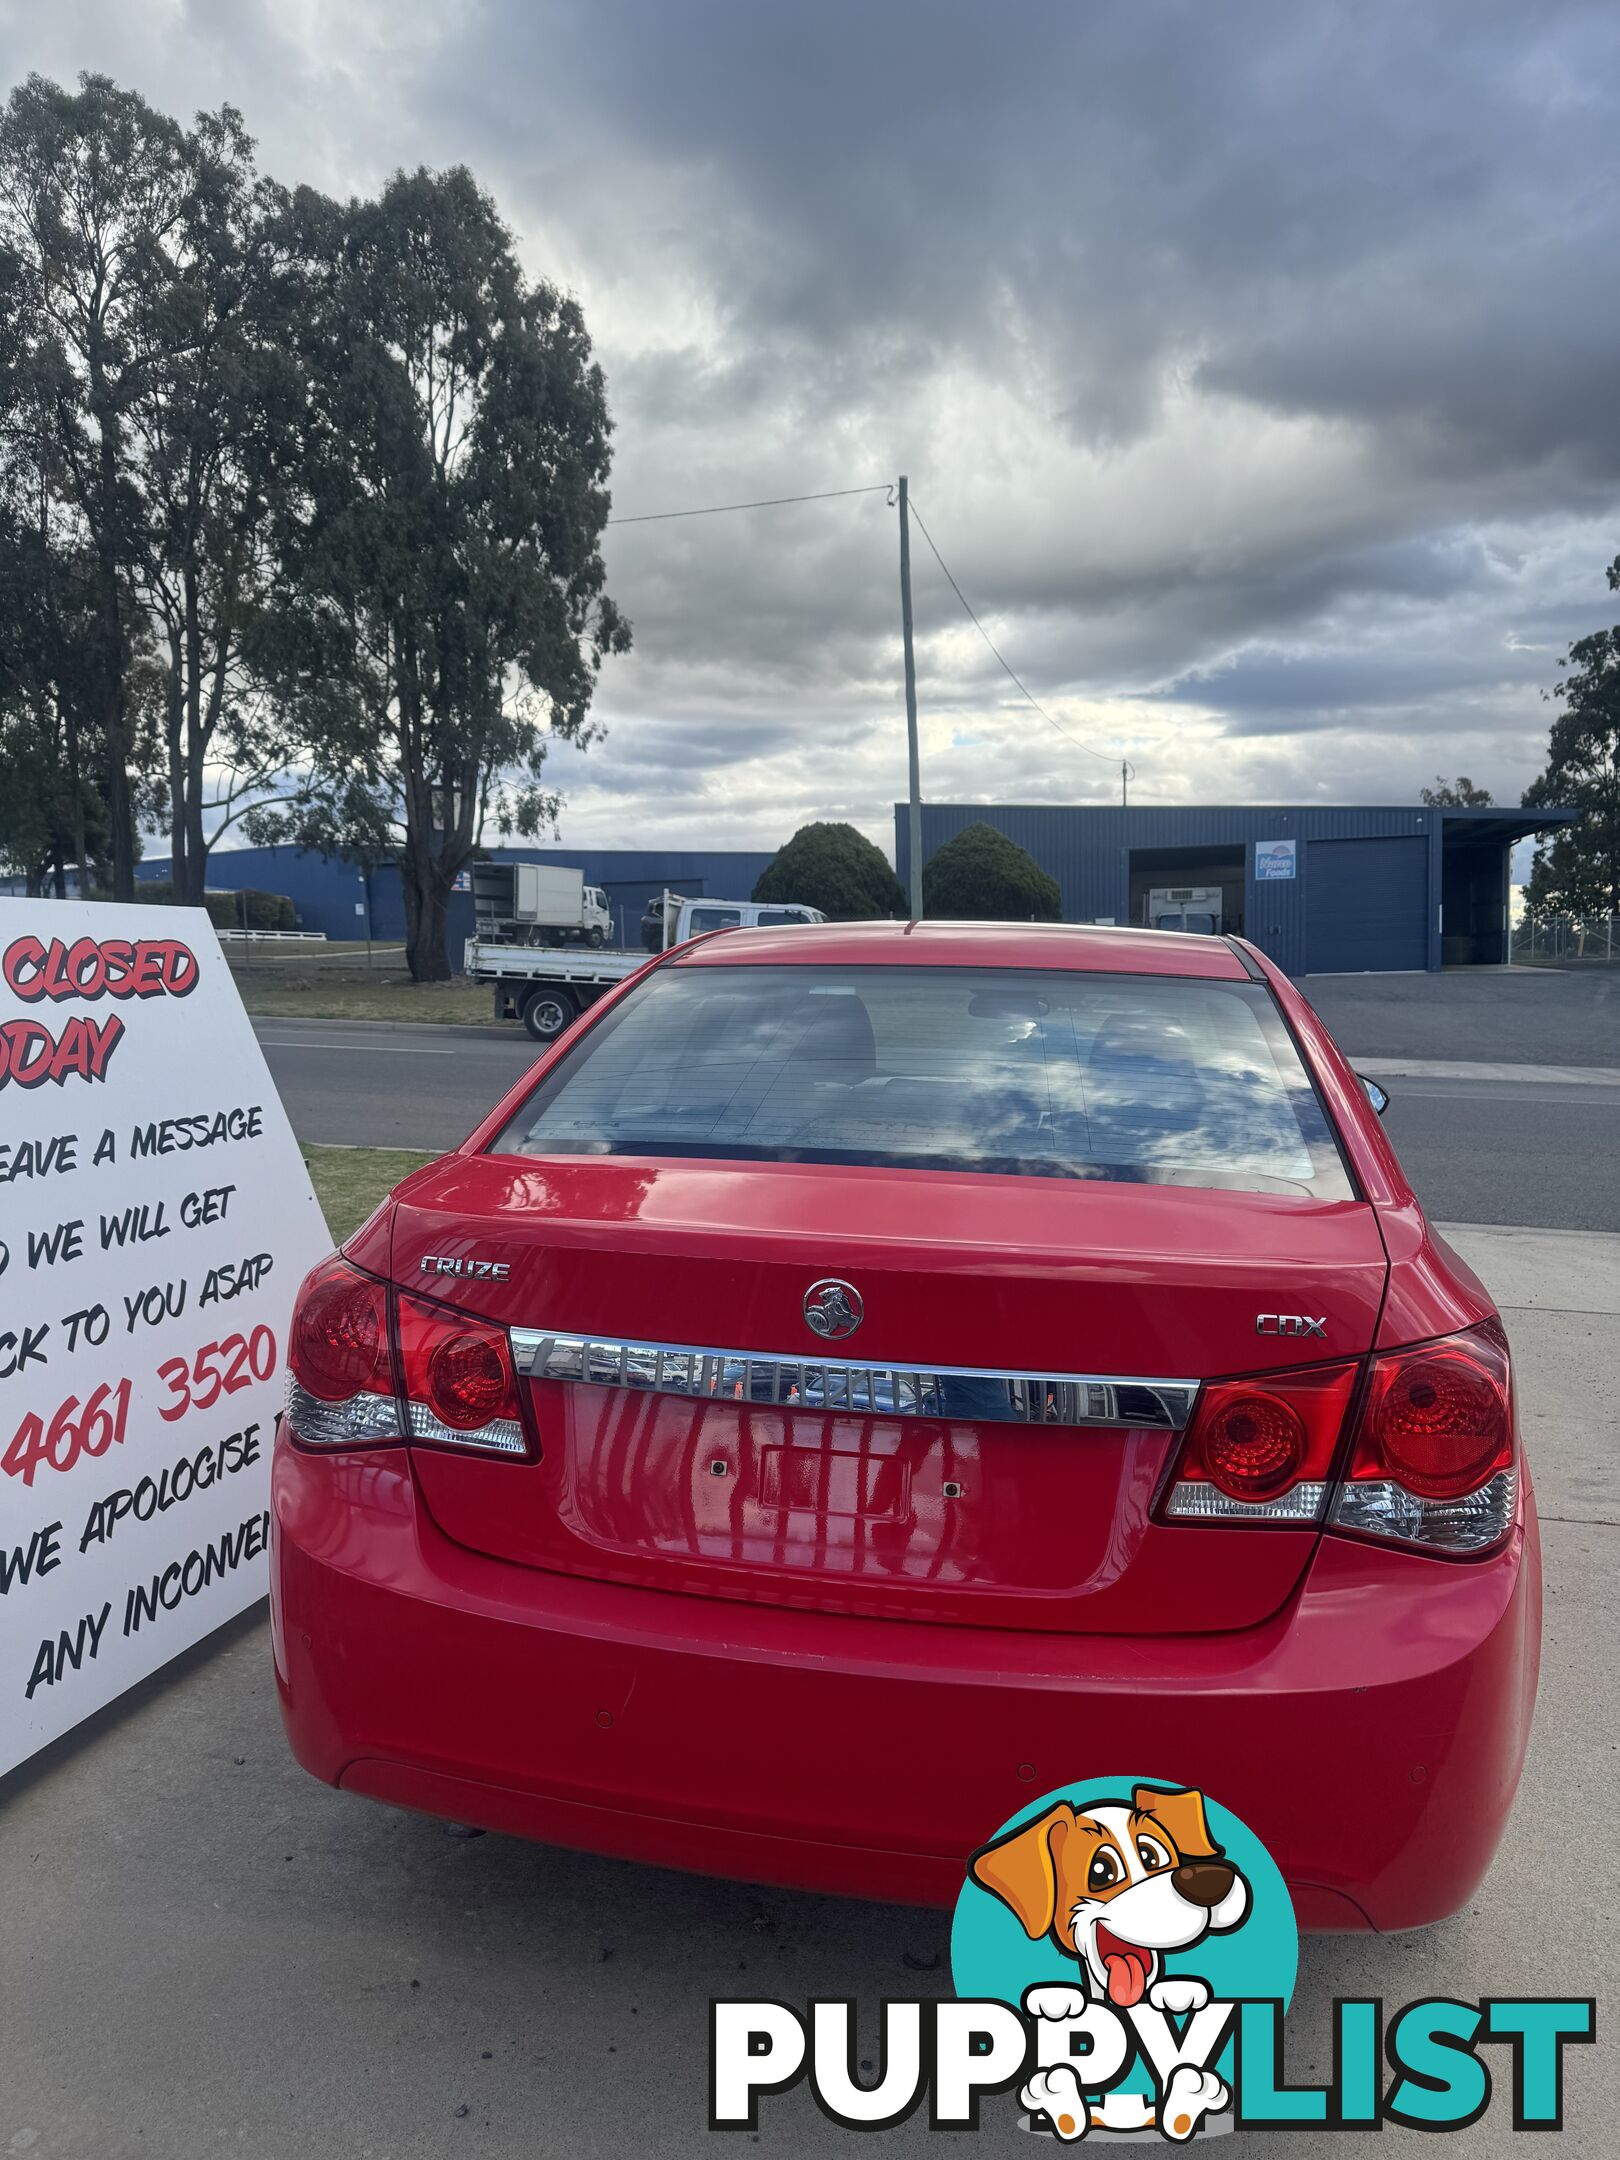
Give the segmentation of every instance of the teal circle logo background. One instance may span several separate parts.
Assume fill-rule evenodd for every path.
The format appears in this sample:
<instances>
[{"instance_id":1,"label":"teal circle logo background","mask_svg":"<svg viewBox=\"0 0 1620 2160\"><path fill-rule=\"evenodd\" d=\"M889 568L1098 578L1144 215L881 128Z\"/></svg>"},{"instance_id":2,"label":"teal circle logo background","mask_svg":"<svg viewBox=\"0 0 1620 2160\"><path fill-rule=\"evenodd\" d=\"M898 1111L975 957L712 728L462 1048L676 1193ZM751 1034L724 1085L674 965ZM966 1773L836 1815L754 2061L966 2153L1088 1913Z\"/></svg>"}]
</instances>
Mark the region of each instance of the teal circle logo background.
<instances>
[{"instance_id":1,"label":"teal circle logo background","mask_svg":"<svg viewBox=\"0 0 1620 2160\"><path fill-rule=\"evenodd\" d=\"M1193 1973L1206 1981L1216 1999L1278 1998L1285 2008L1291 2000L1298 1969L1298 1932L1292 1903L1283 1877L1267 1850L1247 1825L1206 1792L1206 1814L1212 1837L1249 1884L1252 1903L1242 1922L1233 1930L1209 1933L1186 1950L1165 1955L1165 1976ZM1095 1984L1049 1935L1031 1942L1014 1912L968 1876L957 1899L951 1933L952 1978L958 1998L995 1998L1019 2008L1027 1988L1046 1983L1082 1984L1094 1996ZM1087 1778L1060 1785L1016 1812L982 1841L987 1845L1033 1821L1064 1800L1083 1812L1092 1805L1131 1805L1134 1787L1147 1786L1174 1792L1187 1789L1183 1781L1149 1774ZM1119 2089L1151 2093L1152 2079L1138 2060ZM1216 2066L1230 2084L1230 2041Z\"/></svg>"}]
</instances>

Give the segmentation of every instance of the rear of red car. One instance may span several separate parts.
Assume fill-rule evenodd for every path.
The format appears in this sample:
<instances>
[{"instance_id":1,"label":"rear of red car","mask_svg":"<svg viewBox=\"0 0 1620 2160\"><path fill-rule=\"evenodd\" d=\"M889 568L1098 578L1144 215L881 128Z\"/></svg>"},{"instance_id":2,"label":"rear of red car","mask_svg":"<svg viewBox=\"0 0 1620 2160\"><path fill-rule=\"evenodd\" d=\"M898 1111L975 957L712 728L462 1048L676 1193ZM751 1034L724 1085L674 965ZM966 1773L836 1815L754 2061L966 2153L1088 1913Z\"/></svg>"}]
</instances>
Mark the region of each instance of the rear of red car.
<instances>
[{"instance_id":1,"label":"rear of red car","mask_svg":"<svg viewBox=\"0 0 1620 2160\"><path fill-rule=\"evenodd\" d=\"M1251 1822L1284 1867L1306 1925L1403 1927L1456 1910L1487 1867L1516 1784L1534 1695L1540 1575L1505 1341L1486 1293L1427 1230L1355 1079L1295 992L1236 942L1082 931L877 925L704 940L652 968L567 1037L459 1152L417 1174L301 1292L276 1477L275 1642L285 1715L300 1760L344 1788L567 1844L753 1878L948 1903L968 1853L1032 1792L1124 1765L1204 1785Z\"/></svg>"}]
</instances>

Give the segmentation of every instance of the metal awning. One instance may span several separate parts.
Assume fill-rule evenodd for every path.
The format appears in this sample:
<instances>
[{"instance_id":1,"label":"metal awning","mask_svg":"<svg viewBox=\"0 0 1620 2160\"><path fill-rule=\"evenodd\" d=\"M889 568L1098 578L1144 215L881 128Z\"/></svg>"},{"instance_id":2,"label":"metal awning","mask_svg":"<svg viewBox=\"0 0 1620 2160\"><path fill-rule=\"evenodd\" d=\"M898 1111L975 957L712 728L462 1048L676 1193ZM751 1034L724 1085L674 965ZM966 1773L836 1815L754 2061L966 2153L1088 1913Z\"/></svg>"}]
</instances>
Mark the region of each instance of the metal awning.
<instances>
[{"instance_id":1,"label":"metal awning","mask_svg":"<svg viewBox=\"0 0 1620 2160\"><path fill-rule=\"evenodd\" d=\"M1538 832L1573 824L1578 814L1573 808L1526 808L1515 810L1493 807L1442 809L1442 844L1494 845L1509 846Z\"/></svg>"}]
</instances>

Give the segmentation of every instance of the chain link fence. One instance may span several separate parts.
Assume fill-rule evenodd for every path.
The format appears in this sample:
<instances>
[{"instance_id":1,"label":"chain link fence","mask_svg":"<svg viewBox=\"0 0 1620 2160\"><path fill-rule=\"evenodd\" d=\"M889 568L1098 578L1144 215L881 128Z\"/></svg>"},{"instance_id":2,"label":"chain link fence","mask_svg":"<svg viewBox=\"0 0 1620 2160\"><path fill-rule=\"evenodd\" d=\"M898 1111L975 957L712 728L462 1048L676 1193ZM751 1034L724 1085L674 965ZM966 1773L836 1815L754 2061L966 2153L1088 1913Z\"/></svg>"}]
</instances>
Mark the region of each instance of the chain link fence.
<instances>
[{"instance_id":1,"label":"chain link fence","mask_svg":"<svg viewBox=\"0 0 1620 2160\"><path fill-rule=\"evenodd\" d=\"M1558 966L1620 966L1620 916L1578 918L1564 916L1523 919L1512 928L1511 957L1515 964Z\"/></svg>"}]
</instances>

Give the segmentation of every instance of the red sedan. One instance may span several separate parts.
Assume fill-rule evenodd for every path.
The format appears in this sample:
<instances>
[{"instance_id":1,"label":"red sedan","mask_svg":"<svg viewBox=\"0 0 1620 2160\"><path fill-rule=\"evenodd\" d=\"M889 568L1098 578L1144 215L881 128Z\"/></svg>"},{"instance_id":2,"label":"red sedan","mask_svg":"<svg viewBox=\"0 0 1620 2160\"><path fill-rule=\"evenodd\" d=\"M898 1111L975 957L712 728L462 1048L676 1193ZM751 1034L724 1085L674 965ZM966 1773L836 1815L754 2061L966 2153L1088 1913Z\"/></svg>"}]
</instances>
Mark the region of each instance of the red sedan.
<instances>
[{"instance_id":1,"label":"red sedan","mask_svg":"<svg viewBox=\"0 0 1620 2160\"><path fill-rule=\"evenodd\" d=\"M1241 939L1082 928L925 923L722 933L663 956L586 1014L456 1152L414 1174L299 1292L274 1478L274 1645L285 1723L300 1761L344 1790L556 1843L722 1875L932 1904L954 1901L968 1855L1027 1798L1084 1775L1147 1772L1202 1787L1250 1823L1285 1870L1303 1926L1404 1928L1454 1913L1482 1880L1514 1796L1533 1708L1540 1628L1540 1553L1503 1329L1488 1293L1425 1222L1358 1079L1297 990Z\"/></svg>"}]
</instances>

